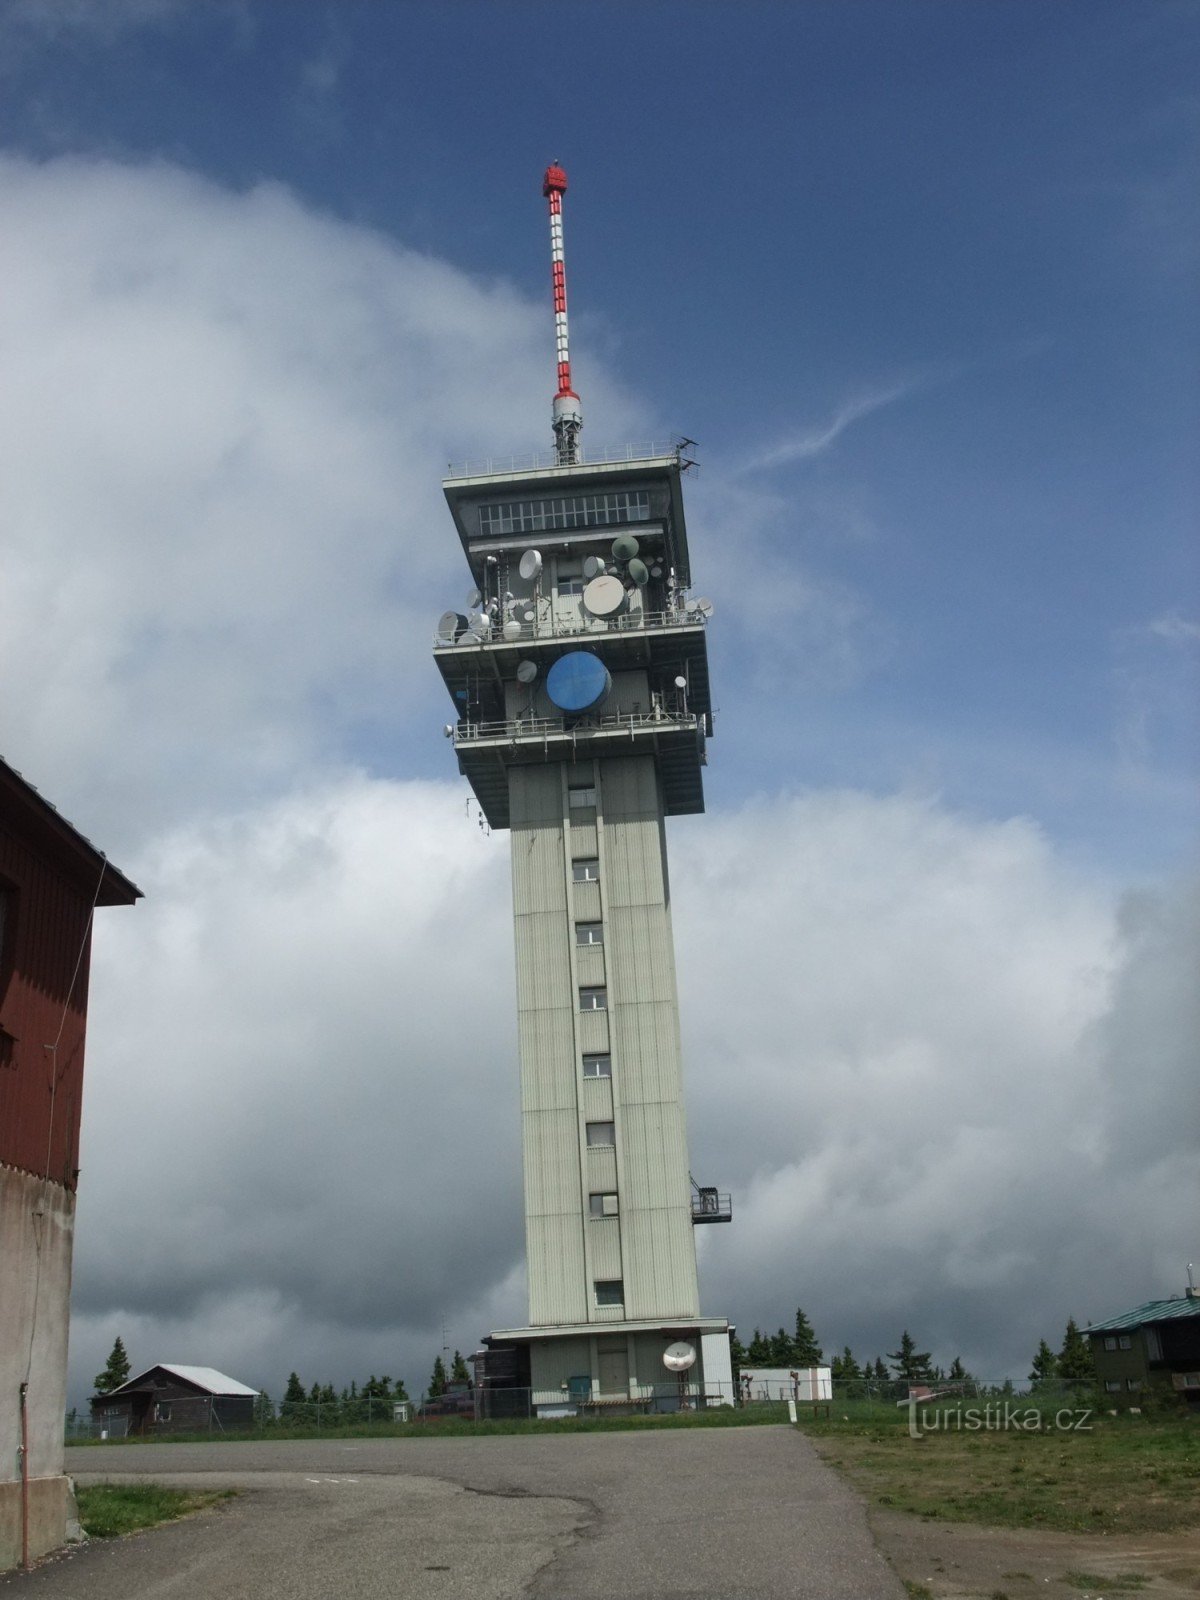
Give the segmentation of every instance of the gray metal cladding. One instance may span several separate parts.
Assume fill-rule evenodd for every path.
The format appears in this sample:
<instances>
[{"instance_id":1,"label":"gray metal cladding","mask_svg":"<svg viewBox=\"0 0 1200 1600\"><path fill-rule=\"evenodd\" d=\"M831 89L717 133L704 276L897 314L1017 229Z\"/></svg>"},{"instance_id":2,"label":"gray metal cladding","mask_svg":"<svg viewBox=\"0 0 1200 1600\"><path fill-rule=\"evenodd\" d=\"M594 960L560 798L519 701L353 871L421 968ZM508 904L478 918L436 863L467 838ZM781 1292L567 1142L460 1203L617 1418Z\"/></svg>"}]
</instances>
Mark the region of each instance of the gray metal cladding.
<instances>
[{"instance_id":1,"label":"gray metal cladding","mask_svg":"<svg viewBox=\"0 0 1200 1600\"><path fill-rule=\"evenodd\" d=\"M618 1218L588 1219L588 1243L593 1280L622 1279L622 1259L620 1229Z\"/></svg>"}]
</instances>

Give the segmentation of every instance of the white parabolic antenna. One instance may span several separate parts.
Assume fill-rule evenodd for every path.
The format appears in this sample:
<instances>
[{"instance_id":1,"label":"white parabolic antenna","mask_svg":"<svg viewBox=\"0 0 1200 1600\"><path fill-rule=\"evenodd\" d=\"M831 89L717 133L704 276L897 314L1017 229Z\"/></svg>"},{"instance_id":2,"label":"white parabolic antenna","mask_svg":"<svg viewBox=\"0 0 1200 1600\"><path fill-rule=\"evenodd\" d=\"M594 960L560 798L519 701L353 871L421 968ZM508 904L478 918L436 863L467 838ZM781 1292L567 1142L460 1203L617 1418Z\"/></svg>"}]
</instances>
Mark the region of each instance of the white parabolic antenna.
<instances>
[{"instance_id":1,"label":"white parabolic antenna","mask_svg":"<svg viewBox=\"0 0 1200 1600\"><path fill-rule=\"evenodd\" d=\"M604 575L592 579L586 586L583 593L583 604L591 615L598 617L610 617L623 610L627 602L627 596L624 586L616 576Z\"/></svg>"},{"instance_id":2,"label":"white parabolic antenna","mask_svg":"<svg viewBox=\"0 0 1200 1600\"><path fill-rule=\"evenodd\" d=\"M519 564L519 572L522 579L531 582L537 579L542 569L542 558L540 552L535 549L528 549L522 554Z\"/></svg>"},{"instance_id":3,"label":"white parabolic antenna","mask_svg":"<svg viewBox=\"0 0 1200 1600\"><path fill-rule=\"evenodd\" d=\"M522 660L518 665L516 671L517 678L520 683L527 685L533 682L537 678L538 668L535 662L528 660Z\"/></svg>"},{"instance_id":4,"label":"white parabolic antenna","mask_svg":"<svg viewBox=\"0 0 1200 1600\"><path fill-rule=\"evenodd\" d=\"M694 1346L686 1341L677 1341L668 1346L663 1353L663 1364L669 1371L680 1373L688 1370L695 1364L696 1354Z\"/></svg>"}]
</instances>

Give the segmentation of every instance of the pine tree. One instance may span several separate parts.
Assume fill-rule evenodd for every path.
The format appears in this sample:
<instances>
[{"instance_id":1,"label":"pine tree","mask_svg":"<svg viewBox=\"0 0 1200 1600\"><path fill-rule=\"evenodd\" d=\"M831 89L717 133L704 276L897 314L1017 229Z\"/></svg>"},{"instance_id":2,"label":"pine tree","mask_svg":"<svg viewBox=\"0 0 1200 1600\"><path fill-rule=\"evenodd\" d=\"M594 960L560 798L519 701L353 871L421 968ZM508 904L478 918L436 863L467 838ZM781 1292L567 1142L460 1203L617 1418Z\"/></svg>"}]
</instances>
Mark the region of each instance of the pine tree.
<instances>
[{"instance_id":1,"label":"pine tree","mask_svg":"<svg viewBox=\"0 0 1200 1600\"><path fill-rule=\"evenodd\" d=\"M1090 1342L1079 1330L1073 1318L1069 1318L1062 1347L1058 1354L1058 1375L1064 1382L1079 1384L1096 1384L1095 1364Z\"/></svg>"},{"instance_id":2,"label":"pine tree","mask_svg":"<svg viewBox=\"0 0 1200 1600\"><path fill-rule=\"evenodd\" d=\"M888 1359L893 1365L894 1372L896 1377L910 1382L926 1380L930 1377L930 1352L921 1352L916 1349L915 1343L908 1331L904 1329L898 1352L888 1352Z\"/></svg>"},{"instance_id":3,"label":"pine tree","mask_svg":"<svg viewBox=\"0 0 1200 1600\"><path fill-rule=\"evenodd\" d=\"M733 1379L736 1384L741 1367L749 1364L745 1347L736 1332L730 1332L730 1360Z\"/></svg>"},{"instance_id":4,"label":"pine tree","mask_svg":"<svg viewBox=\"0 0 1200 1600\"><path fill-rule=\"evenodd\" d=\"M471 1377L463 1357L459 1351L455 1349L450 1376L450 1383L470 1385Z\"/></svg>"},{"instance_id":5,"label":"pine tree","mask_svg":"<svg viewBox=\"0 0 1200 1600\"><path fill-rule=\"evenodd\" d=\"M308 1395L308 1403L313 1404L319 1404L321 1400L321 1387L315 1380Z\"/></svg>"},{"instance_id":6,"label":"pine tree","mask_svg":"<svg viewBox=\"0 0 1200 1600\"><path fill-rule=\"evenodd\" d=\"M322 1404L337 1404L337 1396L333 1386L330 1382L321 1387L319 1399Z\"/></svg>"},{"instance_id":7,"label":"pine tree","mask_svg":"<svg viewBox=\"0 0 1200 1600\"><path fill-rule=\"evenodd\" d=\"M751 1367L766 1366L770 1364L770 1341L762 1335L760 1331L756 1326L747 1352L748 1363Z\"/></svg>"},{"instance_id":8,"label":"pine tree","mask_svg":"<svg viewBox=\"0 0 1200 1600\"><path fill-rule=\"evenodd\" d=\"M1036 1389L1050 1386L1059 1376L1058 1358L1043 1337L1039 1342L1029 1377L1030 1384Z\"/></svg>"},{"instance_id":9,"label":"pine tree","mask_svg":"<svg viewBox=\"0 0 1200 1600\"><path fill-rule=\"evenodd\" d=\"M436 1398L444 1393L447 1385L447 1378L445 1365L440 1352L435 1360L432 1374L428 1385L427 1392L429 1398Z\"/></svg>"},{"instance_id":10,"label":"pine tree","mask_svg":"<svg viewBox=\"0 0 1200 1600\"><path fill-rule=\"evenodd\" d=\"M306 1399L306 1393L297 1373L293 1370L289 1375L284 1397L284 1403L304 1403Z\"/></svg>"},{"instance_id":11,"label":"pine tree","mask_svg":"<svg viewBox=\"0 0 1200 1600\"><path fill-rule=\"evenodd\" d=\"M840 1371L836 1373L831 1370L831 1376L839 1376L845 1381L854 1381L863 1379L863 1372L853 1355L849 1346L847 1345L840 1356L834 1356L833 1361L838 1364Z\"/></svg>"},{"instance_id":12,"label":"pine tree","mask_svg":"<svg viewBox=\"0 0 1200 1600\"><path fill-rule=\"evenodd\" d=\"M971 1382L971 1376L964 1367L960 1357L956 1355L947 1374L948 1380L962 1382Z\"/></svg>"},{"instance_id":13,"label":"pine tree","mask_svg":"<svg viewBox=\"0 0 1200 1600\"><path fill-rule=\"evenodd\" d=\"M877 1356L874 1363L872 1374L875 1380L882 1382L890 1381L890 1373L886 1365L881 1357Z\"/></svg>"},{"instance_id":14,"label":"pine tree","mask_svg":"<svg viewBox=\"0 0 1200 1600\"><path fill-rule=\"evenodd\" d=\"M118 1336L115 1340L104 1371L96 1376L94 1382L97 1393L108 1393L122 1386L129 1378L131 1365L121 1338Z\"/></svg>"},{"instance_id":15,"label":"pine tree","mask_svg":"<svg viewBox=\"0 0 1200 1600\"><path fill-rule=\"evenodd\" d=\"M407 1401L409 1398L403 1378L398 1378L395 1382L393 1392L393 1398L398 1401Z\"/></svg>"},{"instance_id":16,"label":"pine tree","mask_svg":"<svg viewBox=\"0 0 1200 1600\"><path fill-rule=\"evenodd\" d=\"M795 1330L792 1342L792 1363L795 1367L804 1368L819 1366L823 1363L823 1354L811 1324L801 1308L797 1307L795 1319Z\"/></svg>"},{"instance_id":17,"label":"pine tree","mask_svg":"<svg viewBox=\"0 0 1200 1600\"><path fill-rule=\"evenodd\" d=\"M780 1327L775 1335L771 1336L768 1342L769 1348L768 1365L777 1368L789 1368L794 1366L792 1341L785 1328Z\"/></svg>"}]
</instances>

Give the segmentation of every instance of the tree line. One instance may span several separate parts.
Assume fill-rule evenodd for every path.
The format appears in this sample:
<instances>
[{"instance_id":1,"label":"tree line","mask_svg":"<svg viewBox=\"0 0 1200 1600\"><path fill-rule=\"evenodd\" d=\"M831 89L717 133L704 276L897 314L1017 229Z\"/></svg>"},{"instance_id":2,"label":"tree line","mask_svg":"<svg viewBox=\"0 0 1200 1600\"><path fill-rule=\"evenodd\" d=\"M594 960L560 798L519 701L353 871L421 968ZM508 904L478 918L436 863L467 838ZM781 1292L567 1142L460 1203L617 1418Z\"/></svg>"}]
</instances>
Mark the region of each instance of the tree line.
<instances>
[{"instance_id":1,"label":"tree line","mask_svg":"<svg viewBox=\"0 0 1200 1600\"><path fill-rule=\"evenodd\" d=\"M731 1339L731 1354L735 1377L742 1367L767 1367L791 1370L829 1365L833 1382L878 1383L900 1381L912 1383L963 1382L975 1381L958 1356L945 1368L933 1362L931 1352L920 1350L907 1328L902 1331L897 1350L859 1362L848 1345L826 1361L808 1316L797 1306L793 1332L781 1326L776 1334L764 1333L756 1327L749 1342L744 1344L735 1334ZM1056 1352L1043 1337L1039 1343L1028 1379L1034 1388L1061 1384L1090 1385L1097 1380L1091 1343L1069 1317L1060 1348Z\"/></svg>"}]
</instances>

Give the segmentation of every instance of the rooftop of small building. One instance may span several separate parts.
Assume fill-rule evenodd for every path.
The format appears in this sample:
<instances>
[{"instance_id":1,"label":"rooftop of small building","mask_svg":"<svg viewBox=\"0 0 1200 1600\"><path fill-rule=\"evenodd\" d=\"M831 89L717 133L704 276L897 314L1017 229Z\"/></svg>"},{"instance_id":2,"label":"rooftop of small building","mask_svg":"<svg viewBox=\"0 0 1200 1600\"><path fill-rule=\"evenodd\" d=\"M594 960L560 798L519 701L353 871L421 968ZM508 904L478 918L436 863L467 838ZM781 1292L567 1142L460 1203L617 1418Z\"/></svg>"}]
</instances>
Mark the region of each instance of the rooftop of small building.
<instances>
[{"instance_id":1,"label":"rooftop of small building","mask_svg":"<svg viewBox=\"0 0 1200 1600\"><path fill-rule=\"evenodd\" d=\"M31 833L42 846L73 866L76 878L90 886L97 883L96 904L103 906L130 904L143 897L141 890L123 873L26 778L5 760L0 757L0 821L7 821L15 828L20 819L23 832Z\"/></svg>"},{"instance_id":2,"label":"rooftop of small building","mask_svg":"<svg viewBox=\"0 0 1200 1600\"><path fill-rule=\"evenodd\" d=\"M156 1371L166 1372L183 1381L216 1396L236 1396L255 1397L258 1391L210 1367L159 1362L153 1365L118 1387L96 1398L108 1399L137 1392L145 1385L145 1381Z\"/></svg>"},{"instance_id":3,"label":"rooftop of small building","mask_svg":"<svg viewBox=\"0 0 1200 1600\"><path fill-rule=\"evenodd\" d=\"M1133 1309L1091 1324L1084 1331L1090 1335L1133 1329L1144 1326L1185 1319L1200 1317L1200 1295L1182 1294L1162 1299L1147 1302Z\"/></svg>"}]
</instances>

